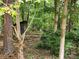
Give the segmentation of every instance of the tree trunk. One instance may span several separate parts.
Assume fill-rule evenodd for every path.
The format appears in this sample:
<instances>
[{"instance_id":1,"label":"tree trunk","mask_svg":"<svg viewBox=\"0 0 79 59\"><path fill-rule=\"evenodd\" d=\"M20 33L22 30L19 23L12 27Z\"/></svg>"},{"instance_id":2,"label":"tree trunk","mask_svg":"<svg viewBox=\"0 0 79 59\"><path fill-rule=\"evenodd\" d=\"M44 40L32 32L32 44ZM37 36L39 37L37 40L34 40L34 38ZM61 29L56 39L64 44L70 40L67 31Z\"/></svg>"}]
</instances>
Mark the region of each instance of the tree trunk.
<instances>
[{"instance_id":1,"label":"tree trunk","mask_svg":"<svg viewBox=\"0 0 79 59\"><path fill-rule=\"evenodd\" d=\"M3 0L4 3L8 5L13 3L13 0Z\"/></svg>"},{"instance_id":2,"label":"tree trunk","mask_svg":"<svg viewBox=\"0 0 79 59\"><path fill-rule=\"evenodd\" d=\"M65 38L66 26L67 14L68 11L67 10L68 0L64 0L64 6L63 15L61 27L61 37L60 46L59 59L64 59L64 48L65 42Z\"/></svg>"},{"instance_id":3,"label":"tree trunk","mask_svg":"<svg viewBox=\"0 0 79 59\"><path fill-rule=\"evenodd\" d=\"M59 5L59 0L54 0L55 10L55 14L54 25L54 32L58 31L57 30L58 24L58 16L59 8L58 3Z\"/></svg>"},{"instance_id":4,"label":"tree trunk","mask_svg":"<svg viewBox=\"0 0 79 59\"><path fill-rule=\"evenodd\" d=\"M24 57L23 50L23 46L21 45L23 45L21 32L20 27L20 19L19 8L17 8L16 11L17 11L16 20L16 28L18 35L19 39L18 37L19 42L18 45L19 43L18 51L17 55L18 53L18 59L26 59ZM18 0L17 1L17 3L19 3Z\"/></svg>"},{"instance_id":5,"label":"tree trunk","mask_svg":"<svg viewBox=\"0 0 79 59\"><path fill-rule=\"evenodd\" d=\"M3 41L4 45L3 43L4 47L4 54L8 55L9 53L9 55L12 54L13 50L13 38L11 37L13 37L12 33L13 35L12 24L12 19L11 15L10 15L6 12L4 15L4 28L3 26L4 34L3 32L4 36L4 43ZM3 0L6 5L8 5L12 3L12 0Z\"/></svg>"},{"instance_id":6,"label":"tree trunk","mask_svg":"<svg viewBox=\"0 0 79 59\"><path fill-rule=\"evenodd\" d=\"M22 42L22 39L20 35L21 35L20 26L20 19L18 18L19 16L19 12L18 14L19 9L17 9L18 16L17 14L16 19L16 23L17 29L20 39L18 38L20 40L18 44L20 44L21 40ZM23 46L20 46L18 48L18 59L24 59L23 48ZM22 45L24 43L21 44ZM18 21L18 22L17 23L17 21Z\"/></svg>"},{"instance_id":7,"label":"tree trunk","mask_svg":"<svg viewBox=\"0 0 79 59\"><path fill-rule=\"evenodd\" d=\"M21 44L19 48L18 49L18 59L26 59L24 58L23 47L23 42L18 43Z\"/></svg>"},{"instance_id":8,"label":"tree trunk","mask_svg":"<svg viewBox=\"0 0 79 59\"><path fill-rule=\"evenodd\" d=\"M17 8L16 11L17 11L16 20L16 29L20 37L21 34L20 25L20 17L19 12L19 8Z\"/></svg>"},{"instance_id":9,"label":"tree trunk","mask_svg":"<svg viewBox=\"0 0 79 59\"><path fill-rule=\"evenodd\" d=\"M18 51L19 52L18 55L18 59L24 59L23 48L24 47L20 47Z\"/></svg>"},{"instance_id":10,"label":"tree trunk","mask_svg":"<svg viewBox=\"0 0 79 59\"><path fill-rule=\"evenodd\" d=\"M11 16L7 13L5 13L4 16L4 29L3 27L4 33L4 43L3 41L4 45L4 52L5 54L9 54L13 52L13 41L12 36L13 38L12 33L12 20Z\"/></svg>"}]
</instances>

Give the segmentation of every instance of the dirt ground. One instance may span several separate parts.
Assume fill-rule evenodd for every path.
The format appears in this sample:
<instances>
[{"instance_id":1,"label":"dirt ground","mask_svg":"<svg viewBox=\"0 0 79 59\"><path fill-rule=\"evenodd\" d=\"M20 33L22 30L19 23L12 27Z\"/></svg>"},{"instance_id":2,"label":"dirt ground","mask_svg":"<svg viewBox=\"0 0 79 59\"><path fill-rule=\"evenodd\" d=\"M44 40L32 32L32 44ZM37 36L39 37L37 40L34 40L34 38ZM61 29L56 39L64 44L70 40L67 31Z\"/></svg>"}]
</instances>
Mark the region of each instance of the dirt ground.
<instances>
[{"instance_id":1,"label":"dirt ground","mask_svg":"<svg viewBox=\"0 0 79 59\"><path fill-rule=\"evenodd\" d=\"M52 59L52 55L50 55L50 51L44 50L43 49L37 49L35 47L38 43L40 40L41 37L38 33L29 33L28 35L26 34L26 38L24 43L25 43L25 46L24 46L24 56L25 56L25 59ZM7 56L7 57L3 55L3 52L2 51L4 50L2 49L3 48L3 35L0 35L0 59L18 59L16 58L16 55L10 55L10 56ZM6 58L5 58L6 57Z\"/></svg>"},{"instance_id":2,"label":"dirt ground","mask_svg":"<svg viewBox=\"0 0 79 59\"><path fill-rule=\"evenodd\" d=\"M47 50L44 50L44 49L37 49L35 47L38 43L40 40L41 37L38 33L29 33L28 35L26 35L26 38L24 42L25 43L25 46L24 46L24 56L25 56L25 59L59 59L57 57L54 57L50 54L50 51ZM3 50L2 47L3 47L3 35L0 35L0 59L17 59L16 57L18 56L16 54L8 56L7 57L3 55L3 52L2 53ZM66 59L75 59L75 56L72 54L72 55L71 54L69 58ZM6 57L6 58L5 58Z\"/></svg>"}]
</instances>

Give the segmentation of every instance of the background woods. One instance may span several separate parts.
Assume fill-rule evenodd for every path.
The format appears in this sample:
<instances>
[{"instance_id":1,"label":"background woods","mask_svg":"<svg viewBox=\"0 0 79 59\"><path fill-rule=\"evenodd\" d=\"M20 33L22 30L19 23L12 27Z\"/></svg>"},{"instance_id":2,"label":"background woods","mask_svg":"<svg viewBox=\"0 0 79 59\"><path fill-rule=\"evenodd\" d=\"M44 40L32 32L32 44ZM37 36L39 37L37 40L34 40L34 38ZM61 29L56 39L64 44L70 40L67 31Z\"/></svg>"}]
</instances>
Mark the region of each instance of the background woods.
<instances>
[{"instance_id":1,"label":"background woods","mask_svg":"<svg viewBox=\"0 0 79 59\"><path fill-rule=\"evenodd\" d=\"M0 59L79 59L79 27L79 0L0 0Z\"/></svg>"}]
</instances>

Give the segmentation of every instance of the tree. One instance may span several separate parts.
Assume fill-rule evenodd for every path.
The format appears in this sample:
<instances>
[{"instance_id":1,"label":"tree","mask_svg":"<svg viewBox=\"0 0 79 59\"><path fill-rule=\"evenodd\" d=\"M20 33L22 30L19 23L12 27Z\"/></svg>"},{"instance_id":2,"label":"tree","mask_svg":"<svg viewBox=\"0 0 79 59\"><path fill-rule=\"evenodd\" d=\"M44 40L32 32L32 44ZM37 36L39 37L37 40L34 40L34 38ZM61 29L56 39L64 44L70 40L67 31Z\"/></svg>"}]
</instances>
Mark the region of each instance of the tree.
<instances>
[{"instance_id":1,"label":"tree","mask_svg":"<svg viewBox=\"0 0 79 59\"><path fill-rule=\"evenodd\" d=\"M67 27L67 31L70 32L73 27L73 20L74 14L76 13L77 7L76 9L76 4L77 0L70 0L69 2L68 9L69 7L68 16ZM73 12L75 11L75 13Z\"/></svg>"},{"instance_id":2,"label":"tree","mask_svg":"<svg viewBox=\"0 0 79 59\"><path fill-rule=\"evenodd\" d=\"M23 41L24 43L23 39L24 40L21 35L20 26L20 17L19 19L20 16L19 11L20 13L19 8L20 7L16 8L17 15L16 16L16 30L15 30L17 35L18 41L18 54L17 52L18 56L18 59L24 59L23 48ZM19 4L18 0L17 1L18 6Z\"/></svg>"},{"instance_id":3,"label":"tree","mask_svg":"<svg viewBox=\"0 0 79 59\"><path fill-rule=\"evenodd\" d=\"M13 40L12 36L13 38L12 33L13 33L12 26L12 18L10 14L6 12L5 11L4 18L4 28L3 26L4 34L3 32L4 36L4 43L3 41L4 45L4 54L8 55L13 53ZM7 6L11 3L12 3L12 0L4 0L4 1Z\"/></svg>"},{"instance_id":4,"label":"tree","mask_svg":"<svg viewBox=\"0 0 79 59\"><path fill-rule=\"evenodd\" d=\"M66 27L66 23L68 10L67 11L68 0L64 0L64 4L63 13L62 21L61 28L61 37L60 46L59 59L64 59L64 49L65 41L65 37Z\"/></svg>"},{"instance_id":5,"label":"tree","mask_svg":"<svg viewBox=\"0 0 79 59\"><path fill-rule=\"evenodd\" d=\"M55 10L54 22L54 32L58 31L57 30L58 24L58 20L59 14L58 16L59 8L59 0L54 0Z\"/></svg>"}]
</instances>

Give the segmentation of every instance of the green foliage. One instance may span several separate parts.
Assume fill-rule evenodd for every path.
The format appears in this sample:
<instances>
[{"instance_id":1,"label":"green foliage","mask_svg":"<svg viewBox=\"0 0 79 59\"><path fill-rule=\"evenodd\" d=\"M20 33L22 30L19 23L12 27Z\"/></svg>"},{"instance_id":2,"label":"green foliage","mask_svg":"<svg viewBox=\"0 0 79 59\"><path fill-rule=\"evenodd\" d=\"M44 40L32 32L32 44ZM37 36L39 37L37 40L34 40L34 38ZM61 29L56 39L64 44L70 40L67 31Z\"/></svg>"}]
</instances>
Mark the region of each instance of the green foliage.
<instances>
[{"instance_id":1,"label":"green foliage","mask_svg":"<svg viewBox=\"0 0 79 59\"><path fill-rule=\"evenodd\" d=\"M4 16L1 16L0 19L0 31L2 31L3 26L2 22L3 24L3 18L2 17Z\"/></svg>"},{"instance_id":2,"label":"green foliage","mask_svg":"<svg viewBox=\"0 0 79 59\"><path fill-rule=\"evenodd\" d=\"M5 8L1 8L0 6L0 16L2 16L4 14L5 10Z\"/></svg>"},{"instance_id":3,"label":"green foliage","mask_svg":"<svg viewBox=\"0 0 79 59\"><path fill-rule=\"evenodd\" d=\"M49 31L44 31L44 33L42 37L41 36L41 41L38 45L38 48L41 48L46 49L51 51L51 55L52 54L56 56L58 56L59 50L59 46L60 38L59 40L60 35L59 32L55 33L51 32L54 30L47 30Z\"/></svg>"},{"instance_id":4,"label":"green foliage","mask_svg":"<svg viewBox=\"0 0 79 59\"><path fill-rule=\"evenodd\" d=\"M67 33L66 37L66 41L74 42L78 44L79 44L79 34L78 30L74 31L75 32L72 31Z\"/></svg>"},{"instance_id":5,"label":"green foliage","mask_svg":"<svg viewBox=\"0 0 79 59\"><path fill-rule=\"evenodd\" d=\"M73 33L73 31L66 33L66 40L65 51L65 55L66 57L72 53L72 49L73 50L79 51L75 49L79 47L79 33L76 29L76 32L75 29ZM79 52L75 52L78 54Z\"/></svg>"},{"instance_id":6,"label":"green foliage","mask_svg":"<svg viewBox=\"0 0 79 59\"><path fill-rule=\"evenodd\" d=\"M79 57L75 58L78 59L79 59Z\"/></svg>"}]
</instances>

